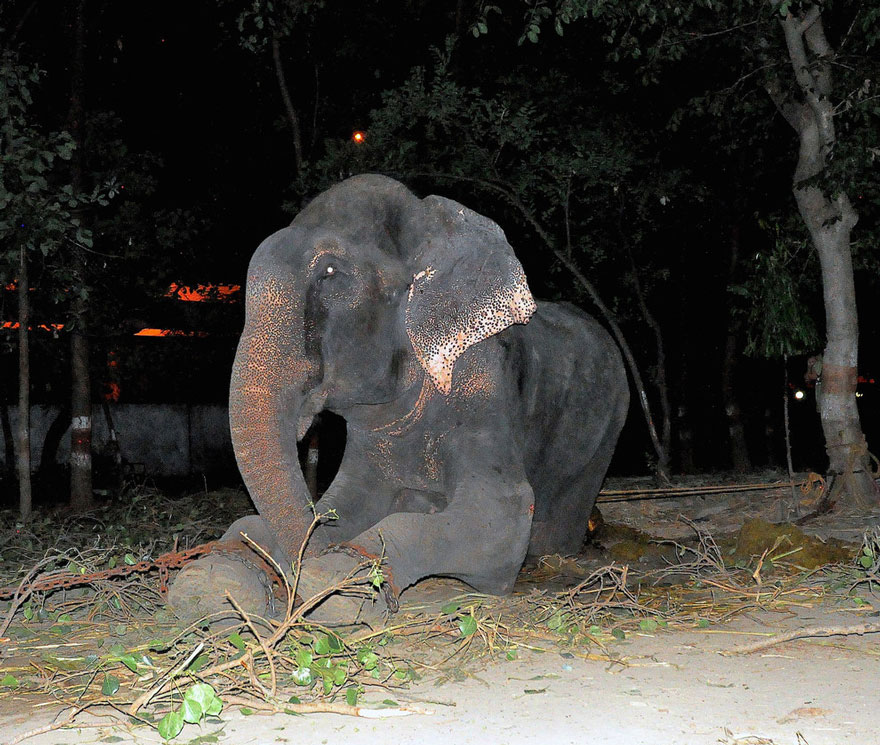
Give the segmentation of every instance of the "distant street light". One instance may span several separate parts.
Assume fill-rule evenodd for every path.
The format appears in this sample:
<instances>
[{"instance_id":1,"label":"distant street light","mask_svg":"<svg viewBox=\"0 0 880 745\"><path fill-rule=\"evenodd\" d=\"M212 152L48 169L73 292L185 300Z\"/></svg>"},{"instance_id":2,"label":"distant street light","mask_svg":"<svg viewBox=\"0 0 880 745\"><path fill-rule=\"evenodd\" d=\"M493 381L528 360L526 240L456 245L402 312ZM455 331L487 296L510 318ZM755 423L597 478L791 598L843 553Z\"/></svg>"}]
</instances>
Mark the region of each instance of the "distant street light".
<instances>
[{"instance_id":1,"label":"distant street light","mask_svg":"<svg viewBox=\"0 0 880 745\"><path fill-rule=\"evenodd\" d=\"M795 399L799 401L805 398L805 392L802 390L796 390L794 394Z\"/></svg>"},{"instance_id":2,"label":"distant street light","mask_svg":"<svg viewBox=\"0 0 880 745\"><path fill-rule=\"evenodd\" d=\"M351 140L356 144L363 144L366 139L366 132L359 130L355 130L352 135Z\"/></svg>"}]
</instances>

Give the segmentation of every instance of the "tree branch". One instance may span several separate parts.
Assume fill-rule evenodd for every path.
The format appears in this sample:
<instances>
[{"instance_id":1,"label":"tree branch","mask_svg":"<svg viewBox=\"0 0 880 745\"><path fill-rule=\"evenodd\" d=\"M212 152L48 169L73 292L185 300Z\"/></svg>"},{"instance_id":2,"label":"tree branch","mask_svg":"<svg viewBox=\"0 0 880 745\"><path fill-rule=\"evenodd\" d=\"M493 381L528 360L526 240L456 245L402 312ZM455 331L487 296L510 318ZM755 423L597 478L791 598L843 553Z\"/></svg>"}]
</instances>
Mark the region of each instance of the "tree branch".
<instances>
[{"instance_id":1,"label":"tree branch","mask_svg":"<svg viewBox=\"0 0 880 745\"><path fill-rule=\"evenodd\" d=\"M276 32L272 37L272 54L276 76L287 116L291 128L294 150L294 159L296 174L301 173L303 160L302 153L301 132L298 116L292 102L284 73L280 50L280 38Z\"/></svg>"}]
</instances>

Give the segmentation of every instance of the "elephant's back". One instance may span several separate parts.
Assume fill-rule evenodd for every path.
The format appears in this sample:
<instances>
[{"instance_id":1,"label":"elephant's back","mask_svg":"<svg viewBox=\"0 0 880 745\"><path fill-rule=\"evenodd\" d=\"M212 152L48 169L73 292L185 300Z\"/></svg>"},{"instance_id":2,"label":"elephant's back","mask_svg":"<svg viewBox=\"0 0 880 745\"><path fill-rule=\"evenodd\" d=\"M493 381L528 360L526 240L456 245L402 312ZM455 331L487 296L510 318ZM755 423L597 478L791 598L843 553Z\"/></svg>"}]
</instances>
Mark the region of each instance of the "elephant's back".
<instances>
[{"instance_id":1,"label":"elephant's back","mask_svg":"<svg viewBox=\"0 0 880 745\"><path fill-rule=\"evenodd\" d=\"M517 378L517 386L523 406L523 414L530 420L548 407L553 410L588 406L588 401L600 393L616 397L628 390L625 367L618 347L610 335L596 319L572 304L541 301L528 324L509 328L516 337L512 346L519 347L509 353L509 364Z\"/></svg>"},{"instance_id":2,"label":"elephant's back","mask_svg":"<svg viewBox=\"0 0 880 745\"><path fill-rule=\"evenodd\" d=\"M623 423L628 406L629 394L626 372L619 349L609 333L590 315L568 303L539 302L537 310L528 324L507 329L513 333L508 343L508 369L519 395L521 431L520 436L527 473L538 500L557 489L585 467L612 430L615 439Z\"/></svg>"}]
</instances>

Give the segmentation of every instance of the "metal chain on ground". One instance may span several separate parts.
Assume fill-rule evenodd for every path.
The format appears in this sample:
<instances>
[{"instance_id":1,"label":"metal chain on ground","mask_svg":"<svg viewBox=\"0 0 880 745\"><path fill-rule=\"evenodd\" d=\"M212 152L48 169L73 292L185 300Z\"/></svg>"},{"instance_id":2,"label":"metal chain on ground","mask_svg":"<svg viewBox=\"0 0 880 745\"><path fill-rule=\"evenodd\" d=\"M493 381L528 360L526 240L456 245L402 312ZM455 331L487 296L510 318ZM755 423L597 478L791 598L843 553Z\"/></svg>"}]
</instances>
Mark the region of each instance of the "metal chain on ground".
<instances>
[{"instance_id":1,"label":"metal chain on ground","mask_svg":"<svg viewBox=\"0 0 880 745\"><path fill-rule=\"evenodd\" d=\"M32 592L40 592L67 589L92 583L98 581L114 579L136 573L143 573L155 570L159 571L164 583L168 570L179 568L188 562L202 555L212 552L221 544L218 540L181 551L175 551L164 554L153 560L145 560L129 565L125 565L90 573L79 573L63 570L40 576L21 587L21 583L0 588L0 600L12 599L21 590L27 589Z\"/></svg>"}]
</instances>

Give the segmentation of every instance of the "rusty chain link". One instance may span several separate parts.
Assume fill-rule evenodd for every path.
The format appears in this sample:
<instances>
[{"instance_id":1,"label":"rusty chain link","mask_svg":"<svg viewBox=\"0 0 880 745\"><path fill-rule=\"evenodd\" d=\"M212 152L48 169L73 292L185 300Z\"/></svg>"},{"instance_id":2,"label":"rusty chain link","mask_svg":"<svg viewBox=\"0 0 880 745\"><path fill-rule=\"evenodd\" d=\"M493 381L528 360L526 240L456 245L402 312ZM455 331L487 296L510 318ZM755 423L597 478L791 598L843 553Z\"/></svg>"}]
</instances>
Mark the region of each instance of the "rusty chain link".
<instances>
[{"instance_id":1,"label":"rusty chain link","mask_svg":"<svg viewBox=\"0 0 880 745\"><path fill-rule=\"evenodd\" d=\"M19 591L39 592L66 589L104 580L113 579L136 573L143 573L155 570L160 572L161 583L160 590L165 592L169 570L179 568L188 562L200 556L226 546L219 541L212 541L186 550L166 553L153 560L145 560L129 565L125 565L90 573L78 573L61 570L46 576L39 575L30 582L21 583L0 588L0 601L14 598Z\"/></svg>"}]
</instances>

